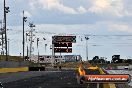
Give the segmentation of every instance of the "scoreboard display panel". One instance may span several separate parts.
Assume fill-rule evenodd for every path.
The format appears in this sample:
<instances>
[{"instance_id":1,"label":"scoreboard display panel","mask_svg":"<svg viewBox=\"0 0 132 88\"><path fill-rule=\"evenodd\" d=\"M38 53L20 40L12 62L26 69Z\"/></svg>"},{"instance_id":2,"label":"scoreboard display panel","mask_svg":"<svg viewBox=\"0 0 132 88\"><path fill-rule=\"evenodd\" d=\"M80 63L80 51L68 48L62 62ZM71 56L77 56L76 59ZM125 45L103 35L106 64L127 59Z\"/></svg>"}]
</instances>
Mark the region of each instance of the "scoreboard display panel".
<instances>
[{"instance_id":1,"label":"scoreboard display panel","mask_svg":"<svg viewBox=\"0 0 132 88\"><path fill-rule=\"evenodd\" d=\"M52 43L67 42L76 43L76 36L53 36L52 39Z\"/></svg>"},{"instance_id":2,"label":"scoreboard display panel","mask_svg":"<svg viewBox=\"0 0 132 88\"><path fill-rule=\"evenodd\" d=\"M72 53L72 48L54 48L54 52L57 53L61 53L59 52L64 53Z\"/></svg>"},{"instance_id":3,"label":"scoreboard display panel","mask_svg":"<svg viewBox=\"0 0 132 88\"><path fill-rule=\"evenodd\" d=\"M68 42L62 42L58 43L54 43L54 47L72 47L72 43Z\"/></svg>"}]
</instances>

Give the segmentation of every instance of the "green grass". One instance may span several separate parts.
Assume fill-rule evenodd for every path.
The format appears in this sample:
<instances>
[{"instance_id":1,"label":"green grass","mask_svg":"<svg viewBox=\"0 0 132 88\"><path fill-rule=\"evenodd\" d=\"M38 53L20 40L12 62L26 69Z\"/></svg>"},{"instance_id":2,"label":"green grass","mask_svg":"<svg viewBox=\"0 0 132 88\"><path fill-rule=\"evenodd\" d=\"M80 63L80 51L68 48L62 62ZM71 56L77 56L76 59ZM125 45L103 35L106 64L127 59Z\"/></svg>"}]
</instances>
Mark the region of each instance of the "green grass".
<instances>
[{"instance_id":1,"label":"green grass","mask_svg":"<svg viewBox=\"0 0 132 88\"><path fill-rule=\"evenodd\" d=\"M24 59L19 56L8 56L8 61L12 61L17 62L24 61L22 60ZM38 65L40 64L36 63L30 61L26 61L28 62L28 66L35 67L40 66ZM6 61L6 56L4 55L0 55L0 61Z\"/></svg>"},{"instance_id":2,"label":"green grass","mask_svg":"<svg viewBox=\"0 0 132 88\"><path fill-rule=\"evenodd\" d=\"M23 59L21 57L17 56L8 56L8 61L23 61ZM6 56L4 55L0 55L0 61L5 61L6 60Z\"/></svg>"}]
</instances>

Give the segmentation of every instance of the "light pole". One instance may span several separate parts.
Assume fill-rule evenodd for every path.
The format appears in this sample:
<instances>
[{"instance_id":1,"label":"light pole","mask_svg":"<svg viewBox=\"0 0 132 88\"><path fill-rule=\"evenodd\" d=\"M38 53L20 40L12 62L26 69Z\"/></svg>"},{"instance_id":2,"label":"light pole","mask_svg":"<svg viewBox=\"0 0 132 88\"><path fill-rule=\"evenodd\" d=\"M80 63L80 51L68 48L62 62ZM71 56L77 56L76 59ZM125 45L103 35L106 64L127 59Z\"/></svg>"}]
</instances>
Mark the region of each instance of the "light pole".
<instances>
[{"instance_id":1,"label":"light pole","mask_svg":"<svg viewBox=\"0 0 132 88\"><path fill-rule=\"evenodd\" d=\"M8 59L9 57L9 40L11 39L8 39Z\"/></svg>"},{"instance_id":2,"label":"light pole","mask_svg":"<svg viewBox=\"0 0 132 88\"><path fill-rule=\"evenodd\" d=\"M24 16L24 10L23 12L23 60L25 60L24 55L24 53L25 49L24 51L25 47L25 42L24 29L24 24L27 20L26 21L27 17Z\"/></svg>"},{"instance_id":3,"label":"light pole","mask_svg":"<svg viewBox=\"0 0 132 88\"><path fill-rule=\"evenodd\" d=\"M88 61L88 42L89 38L87 37L85 37L86 41L86 61Z\"/></svg>"},{"instance_id":4,"label":"light pole","mask_svg":"<svg viewBox=\"0 0 132 88\"><path fill-rule=\"evenodd\" d=\"M28 51L29 53L28 46L27 39L28 33L26 33L26 37L27 49L27 61L28 59Z\"/></svg>"},{"instance_id":5,"label":"light pole","mask_svg":"<svg viewBox=\"0 0 132 88\"><path fill-rule=\"evenodd\" d=\"M6 61L8 61L7 50L7 35L6 30L7 32L6 25L6 13L10 12L9 7L6 7L5 4L5 0L4 1L4 20L5 26L4 24L5 34L5 43L6 55Z\"/></svg>"},{"instance_id":6,"label":"light pole","mask_svg":"<svg viewBox=\"0 0 132 88\"><path fill-rule=\"evenodd\" d=\"M37 38L37 43L38 55L38 59L37 63L39 64L39 38Z\"/></svg>"},{"instance_id":7,"label":"light pole","mask_svg":"<svg viewBox=\"0 0 132 88\"><path fill-rule=\"evenodd\" d=\"M1 28L1 32L2 30L2 20L0 20Z\"/></svg>"}]
</instances>

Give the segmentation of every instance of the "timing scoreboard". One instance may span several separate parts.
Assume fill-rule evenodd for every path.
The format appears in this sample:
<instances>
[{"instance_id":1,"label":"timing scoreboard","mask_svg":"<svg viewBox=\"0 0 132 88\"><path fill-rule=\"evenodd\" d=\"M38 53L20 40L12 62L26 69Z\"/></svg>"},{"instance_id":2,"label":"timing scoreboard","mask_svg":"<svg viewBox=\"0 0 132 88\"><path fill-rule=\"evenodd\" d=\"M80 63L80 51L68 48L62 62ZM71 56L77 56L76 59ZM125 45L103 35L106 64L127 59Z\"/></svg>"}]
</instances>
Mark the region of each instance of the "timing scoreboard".
<instances>
[{"instance_id":1,"label":"timing scoreboard","mask_svg":"<svg viewBox=\"0 0 132 88\"><path fill-rule=\"evenodd\" d=\"M66 42L67 43L68 42L72 43L76 43L76 36L53 36L52 38L52 42L55 43Z\"/></svg>"},{"instance_id":2,"label":"timing scoreboard","mask_svg":"<svg viewBox=\"0 0 132 88\"><path fill-rule=\"evenodd\" d=\"M52 44L54 44L54 52L57 53L72 53L72 43L76 43L76 36L53 36L52 39Z\"/></svg>"},{"instance_id":3,"label":"timing scoreboard","mask_svg":"<svg viewBox=\"0 0 132 88\"><path fill-rule=\"evenodd\" d=\"M62 52L60 53L72 53L72 48L54 48L54 52L58 53Z\"/></svg>"},{"instance_id":4,"label":"timing scoreboard","mask_svg":"<svg viewBox=\"0 0 132 88\"><path fill-rule=\"evenodd\" d=\"M54 43L54 47L72 47L72 43L70 42L61 42L57 43Z\"/></svg>"}]
</instances>

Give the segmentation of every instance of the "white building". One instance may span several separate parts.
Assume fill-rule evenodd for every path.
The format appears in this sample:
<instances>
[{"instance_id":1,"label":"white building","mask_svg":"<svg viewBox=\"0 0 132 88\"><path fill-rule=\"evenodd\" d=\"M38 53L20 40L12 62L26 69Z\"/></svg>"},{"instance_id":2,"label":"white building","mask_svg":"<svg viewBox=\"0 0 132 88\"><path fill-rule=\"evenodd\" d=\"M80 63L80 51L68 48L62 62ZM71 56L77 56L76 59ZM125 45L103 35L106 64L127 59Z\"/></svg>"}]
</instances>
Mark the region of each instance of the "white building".
<instances>
[{"instance_id":1,"label":"white building","mask_svg":"<svg viewBox=\"0 0 132 88\"><path fill-rule=\"evenodd\" d=\"M55 61L56 63L63 62L77 62L82 60L82 57L79 55L61 55L63 56L56 55L55 57ZM31 57L31 60L37 63L39 60L39 63L52 63L53 59L52 60L52 55L40 55L38 58L38 55L35 55Z\"/></svg>"}]
</instances>

